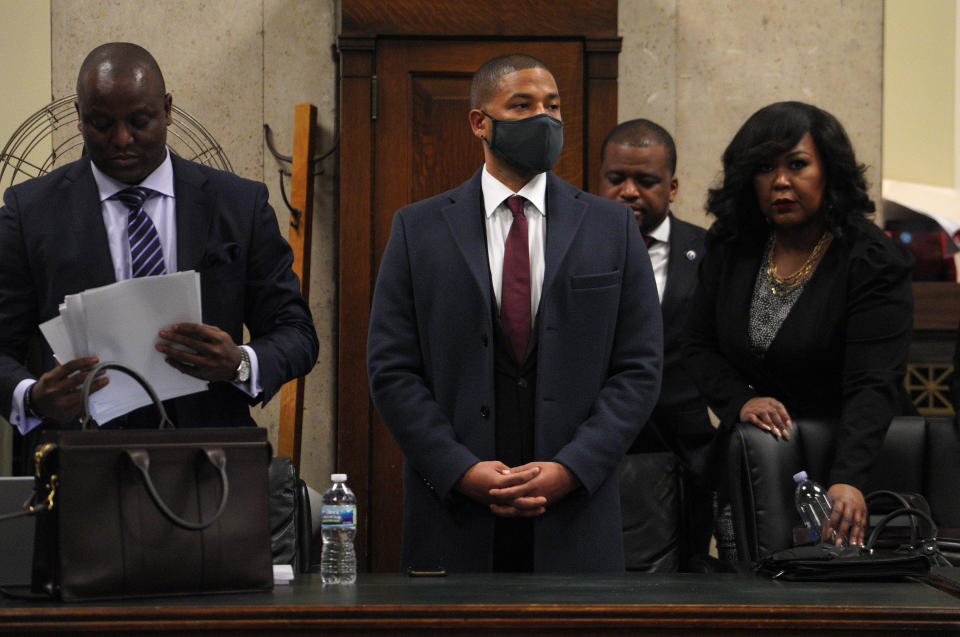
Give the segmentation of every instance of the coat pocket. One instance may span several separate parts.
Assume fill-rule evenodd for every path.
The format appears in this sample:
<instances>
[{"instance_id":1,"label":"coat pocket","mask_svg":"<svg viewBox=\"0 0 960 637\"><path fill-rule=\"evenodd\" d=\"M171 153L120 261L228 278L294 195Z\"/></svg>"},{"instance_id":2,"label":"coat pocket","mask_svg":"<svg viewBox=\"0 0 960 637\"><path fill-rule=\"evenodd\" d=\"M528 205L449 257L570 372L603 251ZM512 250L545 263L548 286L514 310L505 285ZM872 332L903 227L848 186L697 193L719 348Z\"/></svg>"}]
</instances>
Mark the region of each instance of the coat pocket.
<instances>
[{"instance_id":1,"label":"coat pocket","mask_svg":"<svg viewBox=\"0 0 960 637\"><path fill-rule=\"evenodd\" d=\"M571 275L570 280L571 289L576 290L587 290L603 288L618 285L621 279L621 273L618 269L614 271L596 274L575 275Z\"/></svg>"}]
</instances>

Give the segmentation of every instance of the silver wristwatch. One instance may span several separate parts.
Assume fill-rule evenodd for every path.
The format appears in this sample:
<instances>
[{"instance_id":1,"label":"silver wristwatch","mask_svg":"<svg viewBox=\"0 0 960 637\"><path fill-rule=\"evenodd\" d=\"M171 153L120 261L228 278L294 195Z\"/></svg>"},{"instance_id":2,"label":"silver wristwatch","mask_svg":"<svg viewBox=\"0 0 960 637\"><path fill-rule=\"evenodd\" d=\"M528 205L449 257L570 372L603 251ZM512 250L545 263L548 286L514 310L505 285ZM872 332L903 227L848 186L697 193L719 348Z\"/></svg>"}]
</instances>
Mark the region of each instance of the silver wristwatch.
<instances>
[{"instance_id":1,"label":"silver wristwatch","mask_svg":"<svg viewBox=\"0 0 960 637\"><path fill-rule=\"evenodd\" d=\"M250 379L251 369L250 358L245 348L240 347L241 360L236 369L233 381L235 382L244 383Z\"/></svg>"}]
</instances>

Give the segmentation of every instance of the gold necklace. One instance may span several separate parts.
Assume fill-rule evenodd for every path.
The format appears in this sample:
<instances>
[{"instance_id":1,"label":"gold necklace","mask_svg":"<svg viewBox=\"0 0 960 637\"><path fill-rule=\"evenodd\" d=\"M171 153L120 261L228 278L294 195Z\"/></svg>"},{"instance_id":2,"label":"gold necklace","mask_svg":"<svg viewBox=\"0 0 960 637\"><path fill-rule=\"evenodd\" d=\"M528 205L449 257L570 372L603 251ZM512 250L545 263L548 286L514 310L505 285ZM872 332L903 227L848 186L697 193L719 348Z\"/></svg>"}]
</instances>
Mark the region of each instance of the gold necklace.
<instances>
[{"instance_id":1,"label":"gold necklace","mask_svg":"<svg viewBox=\"0 0 960 637\"><path fill-rule=\"evenodd\" d=\"M825 230L802 266L792 274L782 277L776 274L776 268L774 259L776 243L776 235L772 234L767 257L768 265L766 271L767 280L772 294L776 296L785 296L791 293L811 276L824 252L832 241L833 235Z\"/></svg>"}]
</instances>

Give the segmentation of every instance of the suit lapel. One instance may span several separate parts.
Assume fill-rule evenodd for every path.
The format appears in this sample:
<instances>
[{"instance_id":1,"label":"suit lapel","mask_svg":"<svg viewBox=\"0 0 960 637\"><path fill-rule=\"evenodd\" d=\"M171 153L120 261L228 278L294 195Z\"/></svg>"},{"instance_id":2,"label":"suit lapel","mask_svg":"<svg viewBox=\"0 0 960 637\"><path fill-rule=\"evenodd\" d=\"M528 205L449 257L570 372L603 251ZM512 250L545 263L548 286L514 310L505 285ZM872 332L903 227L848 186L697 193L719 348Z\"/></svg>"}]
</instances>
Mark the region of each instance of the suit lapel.
<instances>
[{"instance_id":1,"label":"suit lapel","mask_svg":"<svg viewBox=\"0 0 960 637\"><path fill-rule=\"evenodd\" d=\"M760 252L752 251L735 260L734 268L730 276L731 285L729 289L729 298L721 301L729 310L728 316L734 326L733 333L738 342L736 349L746 352L751 352L750 361L757 371L762 369L760 359L752 354L749 338L749 318L754 288L758 274L762 256L762 247ZM734 249L742 249L742 243L737 243Z\"/></svg>"},{"instance_id":2,"label":"suit lapel","mask_svg":"<svg viewBox=\"0 0 960 637\"><path fill-rule=\"evenodd\" d=\"M207 241L214 209L206 189L206 176L193 165L171 154L174 173L174 186L176 202L177 238L177 271L199 270Z\"/></svg>"},{"instance_id":3,"label":"suit lapel","mask_svg":"<svg viewBox=\"0 0 960 637\"><path fill-rule=\"evenodd\" d=\"M768 352L777 350L782 342L781 334L795 334L797 330L791 329L794 323L800 326L806 326L816 324L810 315L823 310L823 300L829 298L829 292L827 285L830 276L837 271L839 260L839 248L835 245L839 242L835 239L830 245L785 318L770 344Z\"/></svg>"},{"instance_id":4,"label":"suit lapel","mask_svg":"<svg viewBox=\"0 0 960 637\"><path fill-rule=\"evenodd\" d=\"M546 205L547 209L546 220L547 224L545 251L545 268L541 299L541 306L552 287L562 263L578 231L587 207L586 203L578 199L579 192L570 187L550 172L547 175Z\"/></svg>"},{"instance_id":5,"label":"suit lapel","mask_svg":"<svg viewBox=\"0 0 960 637\"><path fill-rule=\"evenodd\" d=\"M688 282L691 278L696 276L697 258L691 259L687 258L687 252L696 248L690 240L690 236L685 227L670 213L671 219L671 227L669 241L669 253L666 282L663 298L661 305L665 314L679 301L676 290L688 290Z\"/></svg>"},{"instance_id":6,"label":"suit lapel","mask_svg":"<svg viewBox=\"0 0 960 637\"><path fill-rule=\"evenodd\" d=\"M88 269L86 274L90 283L89 288L116 282L116 278L98 190L88 159L75 164L66 183L64 197L66 203L63 210L69 211L70 221L65 227L72 225L73 235L79 238L79 245L84 246L89 259L83 266Z\"/></svg>"},{"instance_id":7,"label":"suit lapel","mask_svg":"<svg viewBox=\"0 0 960 637\"><path fill-rule=\"evenodd\" d=\"M446 221L455 242L475 280L486 307L491 307L490 271L486 245L483 204L480 171L477 171L471 179L450 194L451 202L440 210Z\"/></svg>"}]
</instances>

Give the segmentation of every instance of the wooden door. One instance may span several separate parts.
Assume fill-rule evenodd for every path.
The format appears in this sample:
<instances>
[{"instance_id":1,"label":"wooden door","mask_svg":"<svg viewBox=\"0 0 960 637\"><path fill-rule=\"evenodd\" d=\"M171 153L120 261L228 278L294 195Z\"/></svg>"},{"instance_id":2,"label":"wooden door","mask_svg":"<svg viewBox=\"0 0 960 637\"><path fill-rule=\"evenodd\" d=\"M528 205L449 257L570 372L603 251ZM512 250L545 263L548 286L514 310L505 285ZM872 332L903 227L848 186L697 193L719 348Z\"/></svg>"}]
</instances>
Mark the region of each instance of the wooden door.
<instances>
[{"instance_id":1,"label":"wooden door","mask_svg":"<svg viewBox=\"0 0 960 637\"><path fill-rule=\"evenodd\" d=\"M564 148L554 172L576 185L583 188L583 90L583 41L555 42L519 41L496 42L387 40L378 41L377 54L378 101L375 140L376 145L374 214L377 220L376 235L377 265L388 236L393 213L400 207L455 187L470 177L483 163L483 153L479 141L471 134L467 115L469 111L469 87L473 72L485 61L497 55L515 52L526 53L544 61L554 74L561 96L561 111L564 124Z\"/></svg>"},{"instance_id":2,"label":"wooden door","mask_svg":"<svg viewBox=\"0 0 960 637\"><path fill-rule=\"evenodd\" d=\"M555 172L572 183L585 188L598 177L600 144L604 135L616 124L616 62L621 42L616 35L616 0L530 0L522 4L511 0L490 0L483 2L416 0L342 0L340 46L340 126L339 197L340 220L339 267L340 271L337 460L338 470L348 473L358 497L360 526L357 543L361 571L394 572L400 568L402 455L374 409L369 396L365 362L366 336L373 285L395 210L407 204L442 192L467 180L483 163L482 148L470 132L467 116L470 78L480 64L498 54L520 51L542 59L553 71L561 95L565 146Z\"/></svg>"}]
</instances>

